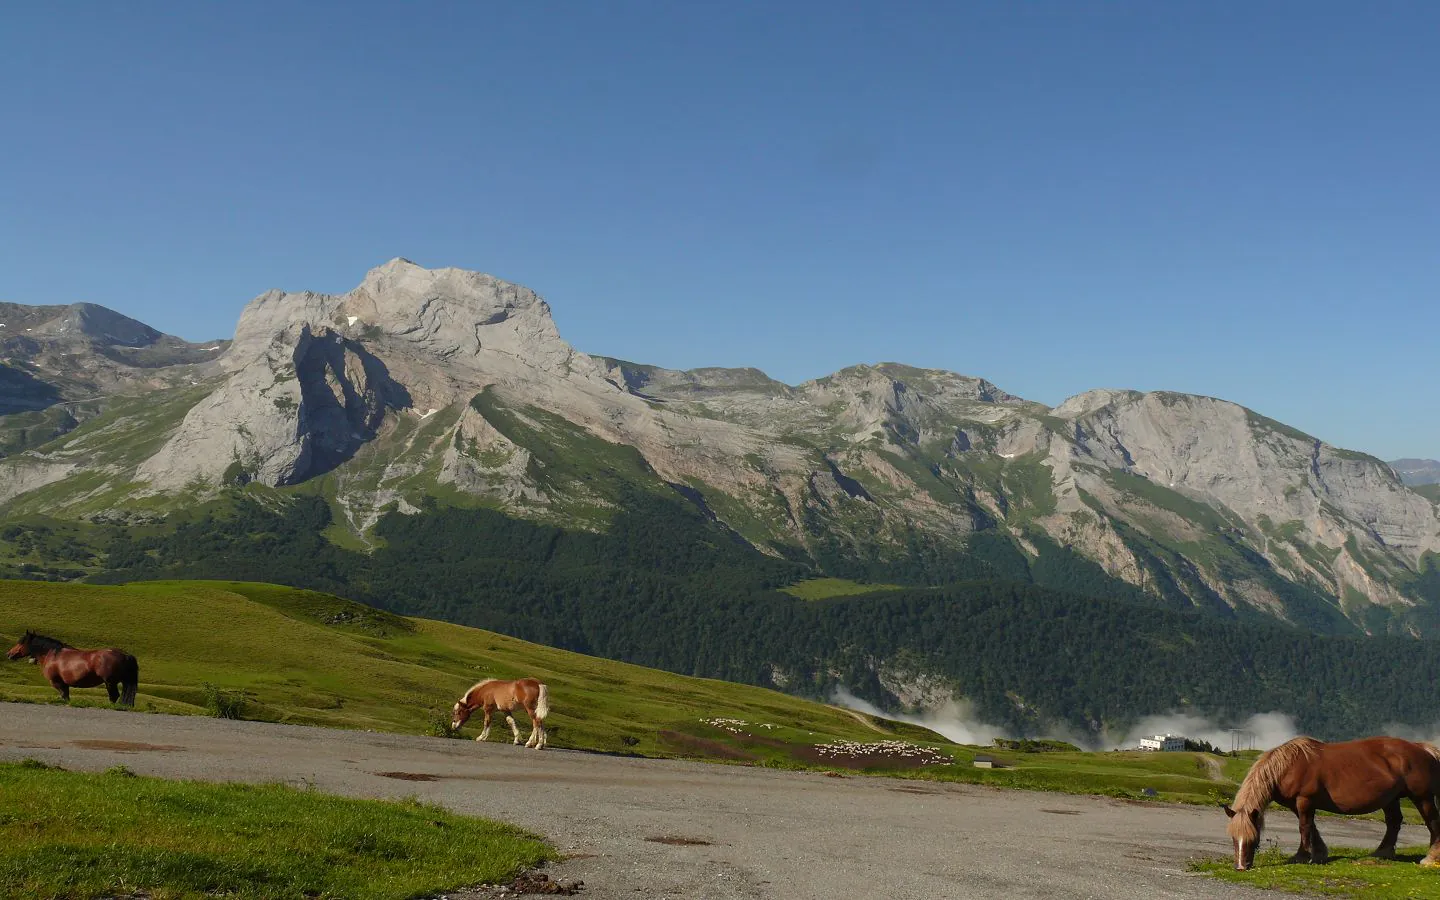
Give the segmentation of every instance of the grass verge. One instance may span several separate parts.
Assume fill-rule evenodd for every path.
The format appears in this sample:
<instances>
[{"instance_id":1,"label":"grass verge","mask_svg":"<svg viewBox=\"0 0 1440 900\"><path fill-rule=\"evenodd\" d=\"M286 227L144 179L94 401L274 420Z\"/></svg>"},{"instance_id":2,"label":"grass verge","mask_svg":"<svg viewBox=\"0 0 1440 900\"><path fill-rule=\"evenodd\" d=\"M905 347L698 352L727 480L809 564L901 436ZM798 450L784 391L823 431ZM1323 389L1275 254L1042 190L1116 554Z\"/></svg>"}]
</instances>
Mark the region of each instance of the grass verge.
<instances>
[{"instance_id":1,"label":"grass verge","mask_svg":"<svg viewBox=\"0 0 1440 900\"><path fill-rule=\"evenodd\" d=\"M1325 865L1290 864L1288 852L1273 849L1257 854L1254 867L1246 872L1235 872L1231 858L1199 860L1191 864L1191 870L1244 886L1309 895L1375 898L1379 900L1394 898L1440 897L1440 870L1422 868L1415 864L1425 855L1425 848L1402 848L1395 860L1379 860L1369 855L1373 848L1331 848L1331 861Z\"/></svg>"},{"instance_id":2,"label":"grass verge","mask_svg":"<svg viewBox=\"0 0 1440 900\"><path fill-rule=\"evenodd\" d=\"M500 881L556 856L541 840L509 825L456 815L430 804L347 799L283 786L215 785L137 777L122 768L104 774L76 773L25 762L0 765L0 794L17 799L0 812L0 880L7 896L88 899L142 894L157 900L222 896L234 898L395 898L431 894L465 885Z\"/></svg>"}]
</instances>

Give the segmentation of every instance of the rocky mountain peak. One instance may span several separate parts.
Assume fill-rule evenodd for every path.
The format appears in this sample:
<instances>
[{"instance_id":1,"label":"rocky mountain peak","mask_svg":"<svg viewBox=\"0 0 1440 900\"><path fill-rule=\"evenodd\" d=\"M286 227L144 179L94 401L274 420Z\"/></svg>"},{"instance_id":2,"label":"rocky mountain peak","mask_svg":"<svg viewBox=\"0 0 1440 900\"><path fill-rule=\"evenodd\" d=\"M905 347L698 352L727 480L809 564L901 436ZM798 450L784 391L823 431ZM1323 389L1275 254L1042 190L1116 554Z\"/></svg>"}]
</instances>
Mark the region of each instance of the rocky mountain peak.
<instances>
[{"instance_id":1,"label":"rocky mountain peak","mask_svg":"<svg viewBox=\"0 0 1440 900\"><path fill-rule=\"evenodd\" d=\"M33 340L56 341L91 341L104 345L131 347L149 346L166 337L162 332L106 307L90 303L36 306L6 303L0 305L0 322L5 326L0 331L0 339L27 336Z\"/></svg>"},{"instance_id":2,"label":"rocky mountain peak","mask_svg":"<svg viewBox=\"0 0 1440 900\"><path fill-rule=\"evenodd\" d=\"M1028 402L1017 396L1010 394L984 379L939 369L927 369L889 362L858 364L804 384L800 388L811 391L875 392L899 394L920 393L939 401L966 401L1007 404Z\"/></svg>"},{"instance_id":3,"label":"rocky mountain peak","mask_svg":"<svg viewBox=\"0 0 1440 900\"><path fill-rule=\"evenodd\" d=\"M60 337L85 337L102 343L133 347L148 346L163 337L162 333L138 321L102 306L88 303L76 303L62 308L62 313L34 330L34 334L44 334Z\"/></svg>"},{"instance_id":4,"label":"rocky mountain peak","mask_svg":"<svg viewBox=\"0 0 1440 900\"><path fill-rule=\"evenodd\" d=\"M1144 396L1142 392L1120 389L1095 389L1071 396L1051 411L1054 416L1064 419L1076 419L1105 408L1120 401L1137 399Z\"/></svg>"},{"instance_id":5,"label":"rocky mountain peak","mask_svg":"<svg viewBox=\"0 0 1440 900\"><path fill-rule=\"evenodd\" d=\"M427 269L401 257L370 270L356 288L342 295L271 290L257 297L243 310L231 350L223 361L227 381L188 414L173 437L139 469L151 483L164 488L214 476L236 464L250 478L273 484L291 484L335 467L401 415L424 417L468 401L490 385L508 385L526 394L618 393L598 362L577 352L560 337L547 304L530 289L481 273L454 268Z\"/></svg>"},{"instance_id":6,"label":"rocky mountain peak","mask_svg":"<svg viewBox=\"0 0 1440 900\"><path fill-rule=\"evenodd\" d=\"M228 363L231 370L247 366L265 355L275 342L294 342L303 327L330 328L350 339L387 340L453 366L472 366L483 350L504 354L540 368L557 369L569 362L575 351L559 336L548 305L531 290L482 273L453 268L427 269L400 257L370 270L358 286L343 296L271 290L257 297L243 310Z\"/></svg>"},{"instance_id":7,"label":"rocky mountain peak","mask_svg":"<svg viewBox=\"0 0 1440 900\"><path fill-rule=\"evenodd\" d=\"M431 270L399 257L369 271L360 285L347 297L352 303L363 298L371 302L376 313L403 317L414 315L427 304L438 302L471 312L476 321L483 324L523 311L535 310L541 317L550 318L550 308L530 289L503 281L487 274L450 267Z\"/></svg>"}]
</instances>

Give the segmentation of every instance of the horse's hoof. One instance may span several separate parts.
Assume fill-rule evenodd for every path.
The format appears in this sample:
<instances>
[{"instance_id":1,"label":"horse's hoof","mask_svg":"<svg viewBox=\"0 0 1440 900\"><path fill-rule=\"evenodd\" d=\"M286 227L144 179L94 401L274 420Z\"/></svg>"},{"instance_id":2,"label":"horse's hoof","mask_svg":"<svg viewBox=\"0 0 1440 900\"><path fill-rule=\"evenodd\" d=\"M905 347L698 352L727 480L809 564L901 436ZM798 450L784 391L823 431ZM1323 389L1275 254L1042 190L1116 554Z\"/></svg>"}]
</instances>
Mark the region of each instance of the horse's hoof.
<instances>
[{"instance_id":1,"label":"horse's hoof","mask_svg":"<svg viewBox=\"0 0 1440 900\"><path fill-rule=\"evenodd\" d=\"M1296 853L1286 861L1290 864L1310 863L1312 861L1310 854L1300 853Z\"/></svg>"},{"instance_id":2,"label":"horse's hoof","mask_svg":"<svg viewBox=\"0 0 1440 900\"><path fill-rule=\"evenodd\" d=\"M1370 855L1374 858L1385 860L1393 860L1397 857L1393 850L1377 850Z\"/></svg>"},{"instance_id":3,"label":"horse's hoof","mask_svg":"<svg viewBox=\"0 0 1440 900\"><path fill-rule=\"evenodd\" d=\"M1433 868L1440 867L1440 859L1435 858L1428 855L1417 864L1422 867Z\"/></svg>"}]
</instances>

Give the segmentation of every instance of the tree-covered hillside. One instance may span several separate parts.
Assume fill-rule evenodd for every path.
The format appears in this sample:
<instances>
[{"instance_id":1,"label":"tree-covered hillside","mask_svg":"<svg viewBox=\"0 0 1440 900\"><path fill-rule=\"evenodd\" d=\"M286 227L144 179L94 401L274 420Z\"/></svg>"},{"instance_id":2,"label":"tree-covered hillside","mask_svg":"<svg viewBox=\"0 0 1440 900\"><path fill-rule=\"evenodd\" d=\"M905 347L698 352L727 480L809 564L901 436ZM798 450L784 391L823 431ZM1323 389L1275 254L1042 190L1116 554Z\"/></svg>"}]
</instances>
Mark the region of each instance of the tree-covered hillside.
<instances>
[{"instance_id":1,"label":"tree-covered hillside","mask_svg":"<svg viewBox=\"0 0 1440 900\"><path fill-rule=\"evenodd\" d=\"M1398 722L1429 724L1440 687L1432 664L1433 644L1400 637L1336 637L1177 609L1115 583L1096 567L1052 544L1031 560L1003 541L981 538L965 557L870 574L900 583L963 577L960 582L808 601L775 590L812 574L803 564L763 556L683 502L641 494L630 497L606 533L562 530L479 509L431 508L418 515L388 514L376 529L383 544L369 555L341 548L324 538L330 508L317 497L263 505L238 493L234 502L172 530L122 532L110 548L105 582L180 577L262 580L324 590L393 610L482 627L554 646L676 671L770 686L821 698L840 686L893 708L895 699L884 685L937 676L973 702L981 719L1035 734L1056 723L1087 731L1124 726L1143 715L1185 710L1233 720L1271 709L1295 714L1303 729L1324 737L1356 736Z\"/></svg>"}]
</instances>

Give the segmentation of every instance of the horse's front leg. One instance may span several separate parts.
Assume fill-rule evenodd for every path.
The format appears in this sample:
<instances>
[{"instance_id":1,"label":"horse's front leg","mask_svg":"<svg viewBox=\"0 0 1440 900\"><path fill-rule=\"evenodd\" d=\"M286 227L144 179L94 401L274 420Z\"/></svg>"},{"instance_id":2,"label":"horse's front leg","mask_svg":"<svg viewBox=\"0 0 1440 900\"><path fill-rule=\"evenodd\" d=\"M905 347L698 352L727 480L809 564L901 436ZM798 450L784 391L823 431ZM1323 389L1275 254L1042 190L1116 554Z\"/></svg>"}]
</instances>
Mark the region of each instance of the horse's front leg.
<instances>
[{"instance_id":1,"label":"horse's front leg","mask_svg":"<svg viewBox=\"0 0 1440 900\"><path fill-rule=\"evenodd\" d=\"M1427 855L1420 861L1419 865L1427 867L1440 867L1440 814L1437 810L1434 797L1427 794L1415 799L1416 806L1428 828L1430 836L1430 846Z\"/></svg>"},{"instance_id":2,"label":"horse's front leg","mask_svg":"<svg viewBox=\"0 0 1440 900\"><path fill-rule=\"evenodd\" d=\"M56 676L49 679L53 687L60 693L62 700L68 703L70 699L69 692L69 686L60 677Z\"/></svg>"},{"instance_id":3,"label":"horse's front leg","mask_svg":"<svg viewBox=\"0 0 1440 900\"><path fill-rule=\"evenodd\" d=\"M1317 821L1312 815L1311 829L1310 862L1319 865L1328 863L1329 859L1328 852L1328 847L1319 833Z\"/></svg>"},{"instance_id":4,"label":"horse's front leg","mask_svg":"<svg viewBox=\"0 0 1440 900\"><path fill-rule=\"evenodd\" d=\"M1382 859L1394 859L1397 840L1399 832L1403 823L1403 814L1399 797L1393 801L1384 807L1386 829L1383 839L1372 855Z\"/></svg>"},{"instance_id":5,"label":"horse's front leg","mask_svg":"<svg viewBox=\"0 0 1440 900\"><path fill-rule=\"evenodd\" d=\"M1314 810L1306 800L1300 799L1295 806L1299 827L1300 843L1297 852L1290 858L1289 863L1306 863L1315 861L1313 853L1313 839L1316 835L1314 827Z\"/></svg>"},{"instance_id":6,"label":"horse's front leg","mask_svg":"<svg viewBox=\"0 0 1440 900\"><path fill-rule=\"evenodd\" d=\"M482 730L475 740L478 742L484 742L488 737L491 728L492 714L492 710L488 708L483 710L483 717Z\"/></svg>"}]
</instances>

